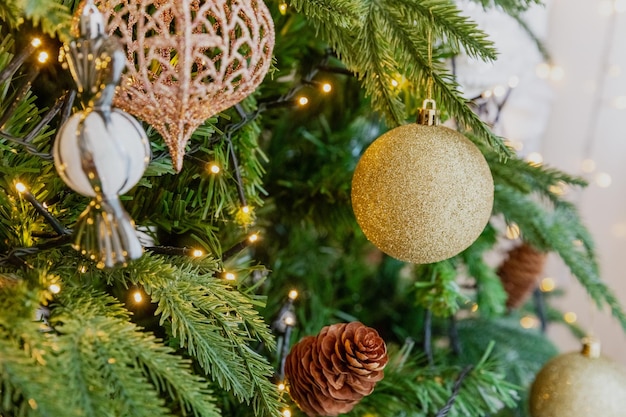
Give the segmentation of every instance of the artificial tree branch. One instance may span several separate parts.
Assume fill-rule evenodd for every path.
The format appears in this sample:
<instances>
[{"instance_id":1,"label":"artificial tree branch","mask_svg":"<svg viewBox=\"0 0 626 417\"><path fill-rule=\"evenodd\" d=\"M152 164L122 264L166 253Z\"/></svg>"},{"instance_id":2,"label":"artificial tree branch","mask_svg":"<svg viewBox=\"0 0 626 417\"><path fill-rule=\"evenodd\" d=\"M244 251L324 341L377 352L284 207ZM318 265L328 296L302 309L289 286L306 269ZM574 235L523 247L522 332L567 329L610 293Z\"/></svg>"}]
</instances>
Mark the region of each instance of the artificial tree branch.
<instances>
[{"instance_id":1,"label":"artificial tree branch","mask_svg":"<svg viewBox=\"0 0 626 417\"><path fill-rule=\"evenodd\" d=\"M52 154L48 153L42 152L35 146L31 143L34 139L53 119L61 111L61 124L64 123L71 114L72 104L76 95L76 91L72 90L64 93L55 103L52 108L45 113L42 118L28 133L24 138L18 138L0 129L0 137L10 141L25 148L28 153L39 157L44 160L53 160ZM8 114L8 118L12 112L9 108L2 119ZM3 121L0 125L4 124L7 121Z\"/></svg>"},{"instance_id":2,"label":"artificial tree branch","mask_svg":"<svg viewBox=\"0 0 626 417\"><path fill-rule=\"evenodd\" d=\"M68 91L56 100L54 105L48 110L37 124L31 130L24 138L24 142L31 143L37 135L43 130L62 109L65 105L68 98Z\"/></svg>"},{"instance_id":3,"label":"artificial tree branch","mask_svg":"<svg viewBox=\"0 0 626 417\"><path fill-rule=\"evenodd\" d=\"M547 329L547 318L545 300L544 296L540 289L536 288L533 292L533 299L536 313L538 317L540 322L540 326L542 333L545 333Z\"/></svg>"},{"instance_id":4,"label":"artificial tree branch","mask_svg":"<svg viewBox=\"0 0 626 417\"><path fill-rule=\"evenodd\" d=\"M461 354L462 350L459 337L456 316L452 315L449 321L450 324L449 329L449 333L450 343L453 353L458 356Z\"/></svg>"},{"instance_id":5,"label":"artificial tree branch","mask_svg":"<svg viewBox=\"0 0 626 417\"><path fill-rule=\"evenodd\" d=\"M28 256L33 255L39 252L46 250L60 247L71 243L72 239L72 236L68 234L64 234L32 247L22 247L14 248L4 255L0 255L0 265L14 264L20 266L28 266L27 262L21 258Z\"/></svg>"},{"instance_id":6,"label":"artificial tree branch","mask_svg":"<svg viewBox=\"0 0 626 417\"><path fill-rule=\"evenodd\" d=\"M434 362L432 346L432 311L428 309L425 310L424 325L424 339L423 343L424 351L427 357L429 365L433 366Z\"/></svg>"}]
</instances>

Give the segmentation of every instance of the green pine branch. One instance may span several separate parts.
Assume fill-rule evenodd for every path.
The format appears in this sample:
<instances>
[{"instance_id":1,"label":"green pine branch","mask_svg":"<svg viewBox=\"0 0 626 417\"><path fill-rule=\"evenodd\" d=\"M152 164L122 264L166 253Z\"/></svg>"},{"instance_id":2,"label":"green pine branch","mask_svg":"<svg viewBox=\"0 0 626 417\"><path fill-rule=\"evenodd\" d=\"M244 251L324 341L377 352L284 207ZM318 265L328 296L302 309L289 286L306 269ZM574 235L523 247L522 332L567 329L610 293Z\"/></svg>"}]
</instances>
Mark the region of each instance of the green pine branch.
<instances>
[{"instance_id":1,"label":"green pine branch","mask_svg":"<svg viewBox=\"0 0 626 417\"><path fill-rule=\"evenodd\" d=\"M445 39L446 47L451 49L453 53L465 52L470 57L487 61L495 60L497 52L486 34L479 29L478 25L462 14L453 2L445 0L400 0L396 2L391 0L384 0L382 8L395 15L395 20L403 24L421 28L422 36L432 31L433 38L441 40Z\"/></svg>"},{"instance_id":2,"label":"green pine branch","mask_svg":"<svg viewBox=\"0 0 626 417\"><path fill-rule=\"evenodd\" d=\"M40 26L43 31L53 37L57 36L63 41L68 40L71 22L72 21L69 7L65 3L72 3L72 0L66 0L62 1L54 0L7 0L0 8L0 20L8 22L15 27L21 23L23 18L30 19L35 26Z\"/></svg>"},{"instance_id":3,"label":"green pine branch","mask_svg":"<svg viewBox=\"0 0 626 417\"><path fill-rule=\"evenodd\" d=\"M464 128L472 130L502 155L510 155L510 150L504 146L500 138L492 133L469 107L452 78L442 65L429 61L428 40L432 34L432 45L442 40L454 51L462 50L472 56L487 60L495 59L495 51L492 44L473 22L461 15L455 5L447 0L430 0L426 1L408 0L397 1L387 0L362 0L358 2L341 2L346 6L352 4L352 12L345 18L334 17L326 20L308 8L300 1L293 1L296 10L303 13L325 41L335 50L348 69L354 72L372 101L373 108L384 114L391 126L404 123L406 117L402 102L391 86L394 79L398 74L403 75L416 86L425 89L429 78L434 82L434 97ZM317 0L322 9L332 8L331 1ZM350 19L357 12L358 18Z\"/></svg>"},{"instance_id":4,"label":"green pine branch","mask_svg":"<svg viewBox=\"0 0 626 417\"><path fill-rule=\"evenodd\" d=\"M51 358L54 346L53 341L45 331L45 325L32 319L36 316L36 310L45 299L42 292L33 287L43 278L34 273L27 277L22 277L0 273L0 391L2 395L0 401L0 414L16 416L56 416L60 415L77 416L67 405L55 390L49 389L58 381L59 375L47 364Z\"/></svg>"},{"instance_id":5,"label":"green pine branch","mask_svg":"<svg viewBox=\"0 0 626 417\"><path fill-rule=\"evenodd\" d=\"M347 415L352 416L361 416L367 413L389 416L404 415L414 417L433 416L444 407L452 394L454 382L462 370L461 366L437 364L433 366L425 366L421 357L406 357L402 351L391 352L389 364L385 370L385 377L377 385L373 393L366 397ZM499 372L500 363L487 358L491 352L487 349L482 357L475 361L473 368L461 383L459 391L449 412L448 417L475 416L484 416L497 411L506 406L514 406L518 398L518 387L505 380L504 375Z\"/></svg>"},{"instance_id":6,"label":"green pine branch","mask_svg":"<svg viewBox=\"0 0 626 417\"><path fill-rule=\"evenodd\" d=\"M0 21L5 23L10 27L14 28L18 26L20 22L21 9L19 5L18 0L6 0L0 3Z\"/></svg>"},{"instance_id":7,"label":"green pine branch","mask_svg":"<svg viewBox=\"0 0 626 417\"><path fill-rule=\"evenodd\" d=\"M556 252L583 286L599 308L608 307L614 317L620 321L622 327L626 329L626 314L612 290L601 280L592 237L582 222L575 206L563 198L564 187L584 187L588 183L583 179L569 175L553 168L533 164L516 157L503 160L494 152L478 142L475 137L469 136L480 147L488 162L494 179L494 214L502 214L508 223L514 223L519 226L523 239L540 250Z\"/></svg>"},{"instance_id":8,"label":"green pine branch","mask_svg":"<svg viewBox=\"0 0 626 417\"><path fill-rule=\"evenodd\" d=\"M511 317L489 318L482 317L465 319L457 321L457 328L461 345L461 353L457 360L462 364L475 362L482 356L484 351L490 343L495 343L492 356L496 360L501 362L501 369L505 373L507 381L525 387L529 385L538 371L545 362L558 353L558 349L552 344L548 338L536 329L523 329L519 323L519 317L515 315Z\"/></svg>"},{"instance_id":9,"label":"green pine branch","mask_svg":"<svg viewBox=\"0 0 626 417\"><path fill-rule=\"evenodd\" d=\"M315 26L321 29L332 30L338 27L343 27L349 30L359 25L366 4L361 0L290 0L290 4L298 13L302 13L315 22Z\"/></svg>"},{"instance_id":10,"label":"green pine branch","mask_svg":"<svg viewBox=\"0 0 626 417\"><path fill-rule=\"evenodd\" d=\"M127 322L129 314L117 300L95 291L91 291L80 288L70 288L63 291L58 302L64 306L54 309L50 322L59 333L71 335L70 343L63 339L66 345L74 348L69 351L74 354L86 354L75 348L86 342L86 348L97 346L103 359L108 357L105 367L86 364L84 370L93 367L96 371L105 370L103 375L107 382L119 387L116 391L116 396L120 395L126 409L121 415L139 415L134 408L141 408L141 403L136 403L137 399L142 397L148 381L160 394L166 394L179 403L180 408L186 414L205 417L216 417L220 415L214 404L214 399L206 381L191 372L190 362L175 355L172 349L163 345L151 334L143 332L133 324ZM130 376L126 373L134 373L134 386L127 386ZM110 349L115 350L112 357ZM87 388L90 380L86 379ZM106 334L98 338L102 332ZM96 337L95 341L88 340Z\"/></svg>"},{"instance_id":11,"label":"green pine branch","mask_svg":"<svg viewBox=\"0 0 626 417\"><path fill-rule=\"evenodd\" d=\"M475 242L458 256L466 266L468 274L476 280L476 302L483 317L493 317L501 315L505 312L505 305L507 298L507 294L504 289L500 278L497 274L493 267L487 264L484 259L484 254L493 248L496 243L496 230L489 223L486 228Z\"/></svg>"},{"instance_id":12,"label":"green pine branch","mask_svg":"<svg viewBox=\"0 0 626 417\"><path fill-rule=\"evenodd\" d=\"M414 285L416 294L416 300L417 304L431 311L435 316L446 317L453 315L460 307L460 306L468 301L467 297L463 294L459 285L456 280L457 275L457 271L452 260L445 260L440 262L416 266L416 272L417 280Z\"/></svg>"},{"instance_id":13,"label":"green pine branch","mask_svg":"<svg viewBox=\"0 0 626 417\"><path fill-rule=\"evenodd\" d=\"M156 315L160 316L160 324L170 326L174 343L185 348L194 357L210 377L241 400L252 403L259 415L276 416L279 412L279 400L277 388L268 381L273 374L273 369L264 357L250 348L251 342L263 343L271 350L274 346L273 338L264 321L254 308L256 302L220 279L214 277L214 273L202 273L188 262L184 267L176 267L155 256L145 256L120 273L112 273L108 279L141 285L157 306Z\"/></svg>"},{"instance_id":14,"label":"green pine branch","mask_svg":"<svg viewBox=\"0 0 626 417\"><path fill-rule=\"evenodd\" d=\"M242 230L234 230L230 233L223 233L231 221L236 219L236 214L244 204L241 200L230 149L231 145L226 139L223 126L226 116L222 119L215 117L207 120L192 136L183 171L173 176L170 160L156 132L149 128L154 157L148 168L145 177L128 196L125 206L131 217L139 224L155 226L169 235L171 241L180 246L198 246L218 257L232 244L228 239L233 236L240 237ZM245 203L252 208L260 207L264 204L261 196L265 194L262 181L265 170L262 164L268 160L259 147L260 123L258 117L237 130L233 137L232 146L239 162L238 166ZM242 105L247 112L252 112L257 104L253 98L248 98ZM210 162L221 168L217 175L209 171Z\"/></svg>"},{"instance_id":15,"label":"green pine branch","mask_svg":"<svg viewBox=\"0 0 626 417\"><path fill-rule=\"evenodd\" d=\"M369 9L360 35L355 41L357 45L361 45L361 53L351 53L347 51L339 51L339 55L344 59L348 68L355 72L358 78L363 81L366 92L371 98L373 108L382 110L392 124L401 125L406 117L403 104L391 88L397 65L394 59L392 47L388 42L382 41L389 38L390 32L388 24L381 13L381 9L373 2ZM350 50L354 49L353 45Z\"/></svg>"},{"instance_id":16,"label":"green pine branch","mask_svg":"<svg viewBox=\"0 0 626 417\"><path fill-rule=\"evenodd\" d=\"M79 416L70 409L66 409L65 404L58 402L58 393L51 388L58 380L58 375L53 374L48 368L40 365L17 343L9 339L5 332L0 332L0 392L2 392L2 401L0 405L0 412L6 415L17 416Z\"/></svg>"},{"instance_id":17,"label":"green pine branch","mask_svg":"<svg viewBox=\"0 0 626 417\"><path fill-rule=\"evenodd\" d=\"M147 384L147 380L135 363L135 359L127 354L124 349L129 340L122 337L128 331L129 325L126 321L96 314L90 314L91 311L106 309L106 304L92 308L102 300L94 297L87 300L74 291L66 291L67 297L61 297L61 302L68 305L54 308L51 323L60 335L57 342L58 348L58 366L64 368L65 382L67 390L72 393L69 405L74 409L82 410L86 415L111 415L164 416L168 414L155 388ZM107 304L113 304L110 299Z\"/></svg>"},{"instance_id":18,"label":"green pine branch","mask_svg":"<svg viewBox=\"0 0 626 417\"><path fill-rule=\"evenodd\" d=\"M506 13L510 15L518 14L527 10L534 5L543 5L543 2L540 0L473 0L477 3L481 4L485 8L500 8Z\"/></svg>"}]
</instances>

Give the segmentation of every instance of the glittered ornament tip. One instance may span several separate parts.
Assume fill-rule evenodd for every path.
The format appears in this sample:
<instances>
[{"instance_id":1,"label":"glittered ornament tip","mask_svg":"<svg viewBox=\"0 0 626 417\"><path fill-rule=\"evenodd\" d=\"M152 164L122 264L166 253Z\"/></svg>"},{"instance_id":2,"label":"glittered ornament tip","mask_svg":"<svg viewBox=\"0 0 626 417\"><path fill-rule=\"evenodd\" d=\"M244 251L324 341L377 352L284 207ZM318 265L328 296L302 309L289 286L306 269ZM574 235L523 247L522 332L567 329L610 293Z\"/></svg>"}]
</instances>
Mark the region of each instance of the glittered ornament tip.
<instances>
[{"instance_id":1,"label":"glittered ornament tip","mask_svg":"<svg viewBox=\"0 0 626 417\"><path fill-rule=\"evenodd\" d=\"M143 249L136 233L133 222L125 211L117 197L104 201L93 200L81 215L76 226L74 248L95 262L98 268L109 268L120 265L125 266L129 260L141 257Z\"/></svg>"}]
</instances>

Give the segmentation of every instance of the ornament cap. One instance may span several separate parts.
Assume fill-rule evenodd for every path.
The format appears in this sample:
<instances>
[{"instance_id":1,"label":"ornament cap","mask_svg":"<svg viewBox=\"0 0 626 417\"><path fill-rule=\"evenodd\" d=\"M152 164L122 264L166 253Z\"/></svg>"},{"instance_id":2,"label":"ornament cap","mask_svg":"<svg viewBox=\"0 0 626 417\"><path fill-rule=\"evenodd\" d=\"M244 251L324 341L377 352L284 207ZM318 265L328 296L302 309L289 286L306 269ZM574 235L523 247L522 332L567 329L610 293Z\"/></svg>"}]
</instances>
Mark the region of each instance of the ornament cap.
<instances>
[{"instance_id":1,"label":"ornament cap","mask_svg":"<svg viewBox=\"0 0 626 417\"><path fill-rule=\"evenodd\" d=\"M436 109L436 104L435 100L431 99L425 99L423 102L422 107L419 111L417 121L419 125L431 126L435 126L439 124L439 110Z\"/></svg>"},{"instance_id":2,"label":"ornament cap","mask_svg":"<svg viewBox=\"0 0 626 417\"><path fill-rule=\"evenodd\" d=\"M88 0L85 5L79 18L80 36L87 39L94 39L105 34L104 25L104 17L92 0Z\"/></svg>"},{"instance_id":3,"label":"ornament cap","mask_svg":"<svg viewBox=\"0 0 626 417\"><path fill-rule=\"evenodd\" d=\"M581 352L582 355L589 358L596 358L600 357L601 351L601 346L600 341L592 337L586 337L582 339L583 346Z\"/></svg>"}]
</instances>

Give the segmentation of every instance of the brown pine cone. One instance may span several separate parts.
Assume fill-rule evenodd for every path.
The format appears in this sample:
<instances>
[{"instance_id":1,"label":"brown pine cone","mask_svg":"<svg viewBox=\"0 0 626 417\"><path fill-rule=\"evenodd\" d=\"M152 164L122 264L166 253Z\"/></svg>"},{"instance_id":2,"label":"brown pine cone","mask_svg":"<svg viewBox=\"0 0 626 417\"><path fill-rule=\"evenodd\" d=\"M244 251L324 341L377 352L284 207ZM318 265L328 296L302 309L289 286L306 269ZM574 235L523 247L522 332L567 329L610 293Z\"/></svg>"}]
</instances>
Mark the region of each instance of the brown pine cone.
<instances>
[{"instance_id":1,"label":"brown pine cone","mask_svg":"<svg viewBox=\"0 0 626 417\"><path fill-rule=\"evenodd\" d=\"M543 271L547 254L539 251L526 243L523 244L509 251L508 258L500 266L497 273L501 279L504 288L508 295L506 305L510 308L517 308L524 304L534 289Z\"/></svg>"},{"instance_id":2,"label":"brown pine cone","mask_svg":"<svg viewBox=\"0 0 626 417\"><path fill-rule=\"evenodd\" d=\"M366 326L359 322L352 322L325 326L318 335L305 337L291 349L285 364L285 374L289 383L289 391L292 398L303 412L310 416L334 416L348 412L365 396L372 392L376 383L383 378L383 371L388 359L385 343L375 329Z\"/></svg>"}]
</instances>

